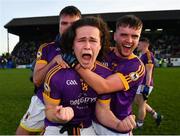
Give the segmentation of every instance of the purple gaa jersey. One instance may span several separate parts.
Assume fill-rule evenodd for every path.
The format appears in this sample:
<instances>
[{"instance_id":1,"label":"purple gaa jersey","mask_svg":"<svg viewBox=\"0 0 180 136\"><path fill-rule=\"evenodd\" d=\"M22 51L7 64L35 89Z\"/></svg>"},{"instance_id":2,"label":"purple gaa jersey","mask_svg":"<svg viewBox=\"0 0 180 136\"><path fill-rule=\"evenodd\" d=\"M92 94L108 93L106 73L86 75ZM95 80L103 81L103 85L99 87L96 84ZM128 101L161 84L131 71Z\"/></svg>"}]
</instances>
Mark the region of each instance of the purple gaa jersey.
<instances>
[{"instance_id":1,"label":"purple gaa jersey","mask_svg":"<svg viewBox=\"0 0 180 136\"><path fill-rule=\"evenodd\" d=\"M123 119L132 113L132 105L138 86L141 84L144 77L145 69L143 64L139 58L135 55L133 54L127 59L123 59L117 56L116 56L114 52L110 52L107 59L106 65L113 70L114 73L118 74L119 78L121 78L122 81L125 87L125 90L121 90L115 93L112 93L111 98L111 102L110 104L112 112L114 113L116 117L122 120Z\"/></svg>"},{"instance_id":2,"label":"purple gaa jersey","mask_svg":"<svg viewBox=\"0 0 180 136\"><path fill-rule=\"evenodd\" d=\"M140 58L141 60L144 64L145 65L151 64L154 65L155 61L155 59L153 53L149 51L145 52L147 53L142 54ZM150 86L153 86L154 82L153 84L153 76L152 74L151 79ZM145 85L146 83L146 73L143 81L142 84ZM152 73L153 75L154 68L153 66L153 70Z\"/></svg>"},{"instance_id":3,"label":"purple gaa jersey","mask_svg":"<svg viewBox=\"0 0 180 136\"><path fill-rule=\"evenodd\" d=\"M48 64L56 55L60 54L60 51L59 44L55 42L50 42L52 43L46 43L40 46L40 48L38 50L37 54L36 63L41 64ZM41 84L39 88L38 86L38 90L36 95L37 95L39 99L43 102L43 98L42 93L44 88L44 84Z\"/></svg>"},{"instance_id":4,"label":"purple gaa jersey","mask_svg":"<svg viewBox=\"0 0 180 136\"><path fill-rule=\"evenodd\" d=\"M46 76L44 88L43 97L46 101L50 101L59 105L63 105L63 107L65 107L69 106L73 108L74 112L74 116L72 120L67 123L74 124L78 125L78 124L82 123L85 128L90 126L92 123L93 118L94 120L95 110L95 105L97 98L97 93L89 86L84 81L80 76L75 70L70 68L68 69L62 69L60 65L56 65L52 68L51 68ZM95 69L94 67L93 72L97 73L99 75L104 78L112 74L112 71L98 62L96 62ZM55 126L62 125L64 124L58 123L54 123L50 121L46 118L45 122L46 126ZM105 97L102 99L109 99L109 97Z\"/></svg>"},{"instance_id":5,"label":"purple gaa jersey","mask_svg":"<svg viewBox=\"0 0 180 136\"><path fill-rule=\"evenodd\" d=\"M48 44L46 43L40 46L37 53L37 58L36 63L41 63L48 64L56 55L60 54L60 51L59 44L56 43L56 42L53 42L49 43Z\"/></svg>"}]
</instances>

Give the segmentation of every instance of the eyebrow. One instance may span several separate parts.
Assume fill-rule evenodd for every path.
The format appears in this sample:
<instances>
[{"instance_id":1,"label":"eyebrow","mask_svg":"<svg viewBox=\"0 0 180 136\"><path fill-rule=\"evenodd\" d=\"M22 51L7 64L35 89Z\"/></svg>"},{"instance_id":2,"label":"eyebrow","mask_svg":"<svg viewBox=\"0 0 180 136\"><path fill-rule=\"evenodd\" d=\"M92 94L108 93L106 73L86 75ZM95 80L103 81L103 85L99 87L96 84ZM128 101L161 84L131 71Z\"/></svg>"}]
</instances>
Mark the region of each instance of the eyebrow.
<instances>
[{"instance_id":1,"label":"eyebrow","mask_svg":"<svg viewBox=\"0 0 180 136\"><path fill-rule=\"evenodd\" d=\"M91 39L97 40L97 38L93 37L91 37L87 39ZM86 37L82 37L80 38L77 39L86 39L88 38Z\"/></svg>"}]
</instances>

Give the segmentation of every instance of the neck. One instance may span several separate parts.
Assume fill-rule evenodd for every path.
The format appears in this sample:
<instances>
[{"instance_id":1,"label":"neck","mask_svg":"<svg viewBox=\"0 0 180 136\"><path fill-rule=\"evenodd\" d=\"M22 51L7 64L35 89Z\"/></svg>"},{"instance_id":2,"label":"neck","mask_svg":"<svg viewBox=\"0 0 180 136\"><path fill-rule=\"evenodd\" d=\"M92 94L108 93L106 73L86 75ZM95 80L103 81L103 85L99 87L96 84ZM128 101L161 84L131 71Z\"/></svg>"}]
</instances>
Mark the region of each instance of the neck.
<instances>
[{"instance_id":1,"label":"neck","mask_svg":"<svg viewBox=\"0 0 180 136\"><path fill-rule=\"evenodd\" d=\"M80 65L85 69L93 70L93 69L95 66L95 62L94 64L87 66Z\"/></svg>"}]
</instances>

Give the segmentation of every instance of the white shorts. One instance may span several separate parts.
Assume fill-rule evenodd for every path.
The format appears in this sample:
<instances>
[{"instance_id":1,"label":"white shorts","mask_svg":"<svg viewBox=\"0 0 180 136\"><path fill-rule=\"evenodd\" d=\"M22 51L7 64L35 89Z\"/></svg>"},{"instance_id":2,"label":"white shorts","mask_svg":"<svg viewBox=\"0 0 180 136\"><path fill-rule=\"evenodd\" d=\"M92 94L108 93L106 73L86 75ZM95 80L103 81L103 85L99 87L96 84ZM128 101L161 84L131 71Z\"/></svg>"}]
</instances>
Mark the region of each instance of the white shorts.
<instances>
[{"instance_id":1,"label":"white shorts","mask_svg":"<svg viewBox=\"0 0 180 136\"><path fill-rule=\"evenodd\" d=\"M31 101L31 102L28 109L21 120L20 125L20 126L26 130L30 131L31 132L40 132L45 129L44 128L45 124L44 126L45 113L44 111L45 107L41 100L35 95L36 96L32 96Z\"/></svg>"},{"instance_id":2,"label":"white shorts","mask_svg":"<svg viewBox=\"0 0 180 136\"><path fill-rule=\"evenodd\" d=\"M125 136L131 136L132 134L132 132L124 133L120 133L112 131L109 129L108 129L101 125L97 123L94 122L92 123L95 131L97 135L112 135Z\"/></svg>"},{"instance_id":3,"label":"white shorts","mask_svg":"<svg viewBox=\"0 0 180 136\"><path fill-rule=\"evenodd\" d=\"M136 93L137 94L143 94L141 93L143 90L145 85L139 85L137 90ZM149 94L152 92L153 88L153 86L149 86Z\"/></svg>"},{"instance_id":4,"label":"white shorts","mask_svg":"<svg viewBox=\"0 0 180 136\"><path fill-rule=\"evenodd\" d=\"M66 131L62 134L59 132L62 127L63 126L47 126L45 129L44 135L69 135L67 133L67 131ZM91 126L87 128L81 128L80 131L80 135L96 135L96 134L92 126Z\"/></svg>"}]
</instances>

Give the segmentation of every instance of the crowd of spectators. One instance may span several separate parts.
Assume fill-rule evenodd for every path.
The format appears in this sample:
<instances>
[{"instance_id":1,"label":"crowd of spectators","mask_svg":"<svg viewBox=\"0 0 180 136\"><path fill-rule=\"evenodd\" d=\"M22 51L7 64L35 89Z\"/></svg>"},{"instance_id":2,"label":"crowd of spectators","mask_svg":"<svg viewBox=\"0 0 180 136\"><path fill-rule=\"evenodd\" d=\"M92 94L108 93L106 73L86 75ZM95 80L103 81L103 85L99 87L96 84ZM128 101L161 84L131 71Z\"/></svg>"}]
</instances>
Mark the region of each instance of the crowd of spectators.
<instances>
[{"instance_id":1,"label":"crowd of spectators","mask_svg":"<svg viewBox=\"0 0 180 136\"><path fill-rule=\"evenodd\" d=\"M0 68L4 69L5 68L15 68L16 66L15 61L15 57L9 54L10 53L4 53L6 54L2 54L0 57Z\"/></svg>"},{"instance_id":2,"label":"crowd of spectators","mask_svg":"<svg viewBox=\"0 0 180 136\"><path fill-rule=\"evenodd\" d=\"M14 68L17 65L26 65L31 64L36 57L36 54L39 47L43 42L25 41L21 40L15 47L11 54L8 54L8 53L1 56L0 57L0 61L1 63L0 68L8 67L7 66L7 64L12 63ZM156 60L161 60L165 59L170 60L168 59L172 57L179 58L180 56L180 37L173 35L162 34L160 35L152 35L148 37L150 39L151 43L152 51L154 52Z\"/></svg>"},{"instance_id":3,"label":"crowd of spectators","mask_svg":"<svg viewBox=\"0 0 180 136\"><path fill-rule=\"evenodd\" d=\"M39 46L33 41L20 41L15 47L11 54L11 55L15 57L15 63L18 65L22 65L31 64L36 57L36 53Z\"/></svg>"},{"instance_id":4,"label":"crowd of spectators","mask_svg":"<svg viewBox=\"0 0 180 136\"><path fill-rule=\"evenodd\" d=\"M164 58L168 58L173 57L175 58L180 57L180 38L179 36L169 35L164 34L162 35L161 35L155 39L150 40L152 41L152 50L153 50L155 55L157 59Z\"/></svg>"}]
</instances>

